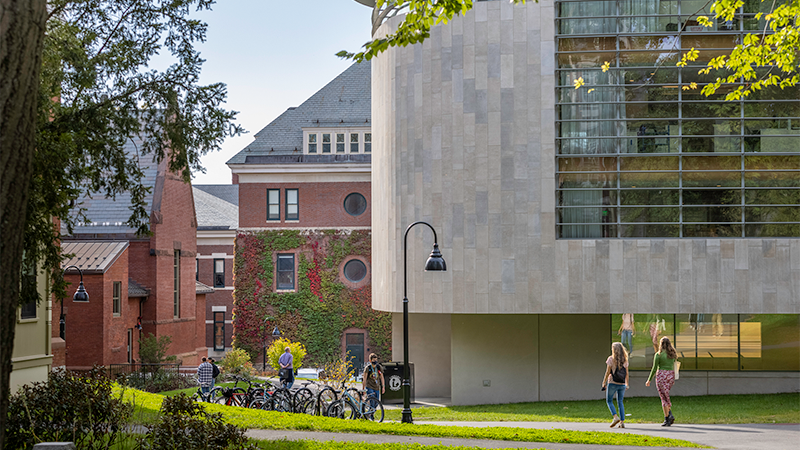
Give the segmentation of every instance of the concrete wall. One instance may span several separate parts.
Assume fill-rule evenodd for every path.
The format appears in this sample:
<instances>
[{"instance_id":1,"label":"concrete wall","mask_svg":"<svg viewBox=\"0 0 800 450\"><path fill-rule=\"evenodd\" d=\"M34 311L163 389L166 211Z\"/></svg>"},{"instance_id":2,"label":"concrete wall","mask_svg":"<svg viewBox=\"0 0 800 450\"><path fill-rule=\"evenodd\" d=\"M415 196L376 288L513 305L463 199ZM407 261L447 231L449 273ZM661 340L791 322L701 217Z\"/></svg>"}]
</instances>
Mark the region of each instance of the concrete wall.
<instances>
[{"instance_id":1,"label":"concrete wall","mask_svg":"<svg viewBox=\"0 0 800 450\"><path fill-rule=\"evenodd\" d=\"M458 405L526 402L539 400L538 390L540 373L539 354L539 323L538 316L532 315L452 315L452 403Z\"/></svg>"},{"instance_id":2,"label":"concrete wall","mask_svg":"<svg viewBox=\"0 0 800 450\"><path fill-rule=\"evenodd\" d=\"M512 313L800 313L800 239L613 239L557 240L555 222L555 56L553 0L514 5L508 2L475 2L473 10L444 26L433 27L430 38L421 44L389 50L373 60L372 107L374 146L372 165L374 260L381 262L373 269L374 308L397 312L402 310L403 233L407 225L417 220L429 221L437 230L441 249L449 267L445 274L424 274L420 269L432 246L432 233L420 226L408 238L408 285L411 311L423 313L507 314ZM396 27L400 17L384 23L378 34Z\"/></svg>"},{"instance_id":3,"label":"concrete wall","mask_svg":"<svg viewBox=\"0 0 800 450\"><path fill-rule=\"evenodd\" d=\"M415 378L415 398L434 397L451 397L451 316L436 314L409 314L409 361L414 364ZM403 361L403 314L392 314L392 357L394 361Z\"/></svg>"}]
</instances>

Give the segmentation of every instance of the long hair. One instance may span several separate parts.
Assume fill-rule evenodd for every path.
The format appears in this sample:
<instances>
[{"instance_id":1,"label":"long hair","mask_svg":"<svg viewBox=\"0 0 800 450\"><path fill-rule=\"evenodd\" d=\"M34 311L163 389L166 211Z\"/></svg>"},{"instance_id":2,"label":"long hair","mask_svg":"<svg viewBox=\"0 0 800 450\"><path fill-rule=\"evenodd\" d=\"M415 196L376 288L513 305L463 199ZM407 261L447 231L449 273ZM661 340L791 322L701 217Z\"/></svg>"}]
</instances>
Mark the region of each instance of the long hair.
<instances>
[{"instance_id":1,"label":"long hair","mask_svg":"<svg viewBox=\"0 0 800 450\"><path fill-rule=\"evenodd\" d=\"M664 335L660 341L659 352L661 353L666 352L667 356L671 359L677 359L677 355L676 351L668 337Z\"/></svg>"},{"instance_id":2,"label":"long hair","mask_svg":"<svg viewBox=\"0 0 800 450\"><path fill-rule=\"evenodd\" d=\"M628 360L628 354L623 344L619 342L612 343L612 370L615 370L619 367L624 367L624 365Z\"/></svg>"}]
</instances>

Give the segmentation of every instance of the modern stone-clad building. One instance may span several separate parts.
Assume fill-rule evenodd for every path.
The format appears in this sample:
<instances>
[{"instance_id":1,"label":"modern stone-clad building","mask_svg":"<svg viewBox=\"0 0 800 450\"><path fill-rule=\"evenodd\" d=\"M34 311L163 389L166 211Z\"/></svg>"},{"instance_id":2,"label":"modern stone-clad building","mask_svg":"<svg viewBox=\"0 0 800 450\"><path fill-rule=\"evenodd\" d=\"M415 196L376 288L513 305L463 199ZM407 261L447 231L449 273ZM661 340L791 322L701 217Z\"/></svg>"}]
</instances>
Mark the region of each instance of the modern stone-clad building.
<instances>
[{"instance_id":1,"label":"modern stone-clad building","mask_svg":"<svg viewBox=\"0 0 800 450\"><path fill-rule=\"evenodd\" d=\"M672 336L684 365L673 395L780 392L800 392L800 96L797 89L765 89L738 101L724 102L727 87L708 99L698 91L717 76L697 74L706 62L730 49L743 33L764 27L755 17L762 3L748 1L732 21L701 27L696 21L706 4L697 0L542 1L516 5L503 1L476 2L470 13L434 28L425 43L388 50L372 61L372 155L373 308L394 313L394 359L402 357L403 233L410 223L423 219L437 228L440 247L449 267L446 274L421 271L434 239L428 228L416 227L409 235L410 360L415 363L416 395L451 397L454 405L596 398L605 360L620 329L622 314L634 314L634 335L624 343L631 349L632 387L627 395L657 395L655 388L643 387L654 354L652 340ZM675 64L690 47L700 50L698 62L681 69ZM397 27L400 16L383 23L377 35Z\"/></svg>"}]
</instances>

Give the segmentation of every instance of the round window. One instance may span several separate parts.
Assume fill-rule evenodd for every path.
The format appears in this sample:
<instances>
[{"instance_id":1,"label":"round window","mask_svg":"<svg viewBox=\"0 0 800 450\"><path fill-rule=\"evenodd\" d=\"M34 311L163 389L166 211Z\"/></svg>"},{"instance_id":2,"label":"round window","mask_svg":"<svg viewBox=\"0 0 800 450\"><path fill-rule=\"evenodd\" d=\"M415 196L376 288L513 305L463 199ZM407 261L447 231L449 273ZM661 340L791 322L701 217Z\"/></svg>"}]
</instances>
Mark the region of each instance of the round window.
<instances>
[{"instance_id":1,"label":"round window","mask_svg":"<svg viewBox=\"0 0 800 450\"><path fill-rule=\"evenodd\" d=\"M356 216L360 215L365 212L367 205L366 199L362 194L358 193L350 193L345 199L344 203L344 207L347 213L351 215Z\"/></svg>"},{"instance_id":2,"label":"round window","mask_svg":"<svg viewBox=\"0 0 800 450\"><path fill-rule=\"evenodd\" d=\"M352 259L345 264L344 269L344 274L346 278L350 281L355 283L362 281L366 277L367 273L367 269L365 264L361 261L357 259Z\"/></svg>"}]
</instances>

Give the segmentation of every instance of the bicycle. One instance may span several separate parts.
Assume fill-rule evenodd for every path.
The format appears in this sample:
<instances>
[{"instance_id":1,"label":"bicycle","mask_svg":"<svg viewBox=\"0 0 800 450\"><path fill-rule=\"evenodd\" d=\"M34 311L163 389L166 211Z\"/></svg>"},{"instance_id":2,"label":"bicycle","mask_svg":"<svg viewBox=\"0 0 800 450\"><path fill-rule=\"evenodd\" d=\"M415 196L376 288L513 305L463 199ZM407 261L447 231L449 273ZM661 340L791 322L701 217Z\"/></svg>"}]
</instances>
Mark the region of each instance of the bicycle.
<instances>
[{"instance_id":1,"label":"bicycle","mask_svg":"<svg viewBox=\"0 0 800 450\"><path fill-rule=\"evenodd\" d=\"M366 393L353 388L349 388L344 391L342 398L330 404L326 414L329 417L334 417L348 420L359 419L364 419L379 422L384 421L384 408L382 402L377 398L370 396L361 401L362 394Z\"/></svg>"},{"instance_id":2,"label":"bicycle","mask_svg":"<svg viewBox=\"0 0 800 450\"><path fill-rule=\"evenodd\" d=\"M191 396L192 400L200 402L205 402L212 403L216 402L216 397L222 394L222 388L218 386L211 389L206 394L202 390L202 386L198 386L197 392L196 392Z\"/></svg>"},{"instance_id":3,"label":"bicycle","mask_svg":"<svg viewBox=\"0 0 800 450\"><path fill-rule=\"evenodd\" d=\"M302 383L303 387L297 390L293 396L294 404L294 411L298 413L304 413L312 415L324 415L329 405L338 398L337 392L329 386L322 384L313 380Z\"/></svg>"}]
</instances>

